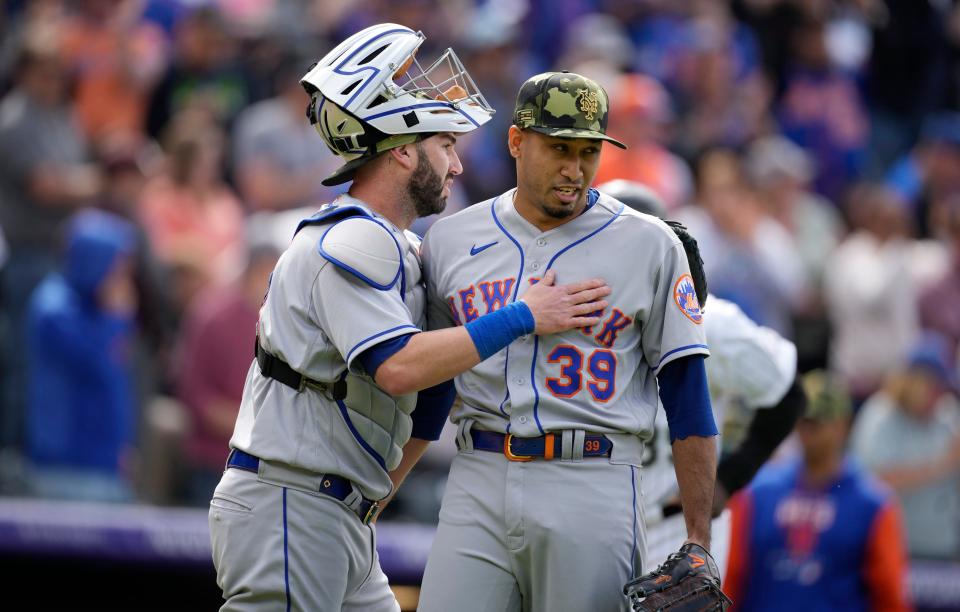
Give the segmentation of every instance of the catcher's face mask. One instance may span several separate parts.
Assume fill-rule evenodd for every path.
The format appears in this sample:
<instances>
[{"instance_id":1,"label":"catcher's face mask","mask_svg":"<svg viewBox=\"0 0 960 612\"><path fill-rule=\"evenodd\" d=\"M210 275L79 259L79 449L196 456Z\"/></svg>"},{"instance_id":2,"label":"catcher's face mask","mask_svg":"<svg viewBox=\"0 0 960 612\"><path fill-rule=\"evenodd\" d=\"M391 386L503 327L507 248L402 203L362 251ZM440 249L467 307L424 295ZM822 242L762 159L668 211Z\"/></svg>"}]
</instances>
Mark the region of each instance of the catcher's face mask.
<instances>
[{"instance_id":1,"label":"catcher's face mask","mask_svg":"<svg viewBox=\"0 0 960 612\"><path fill-rule=\"evenodd\" d=\"M489 121L494 112L453 50L449 49L425 69L414 55L425 39L423 34L402 26L388 23L370 27L352 36L327 54L301 80L301 84L311 96L308 117L331 150L345 159L352 168L344 168L325 180L325 185L347 181L356 167L384 150L412 142L426 135L441 132L466 133Z\"/></svg>"}]
</instances>

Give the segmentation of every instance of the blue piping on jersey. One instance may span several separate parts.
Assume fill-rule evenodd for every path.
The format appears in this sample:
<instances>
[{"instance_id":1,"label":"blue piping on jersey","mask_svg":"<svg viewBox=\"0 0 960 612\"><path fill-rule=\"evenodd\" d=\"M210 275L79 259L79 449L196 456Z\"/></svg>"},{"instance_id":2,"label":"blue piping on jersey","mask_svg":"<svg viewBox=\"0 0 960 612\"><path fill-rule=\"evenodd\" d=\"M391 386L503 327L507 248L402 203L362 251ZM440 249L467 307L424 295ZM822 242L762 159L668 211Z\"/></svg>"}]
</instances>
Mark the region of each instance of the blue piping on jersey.
<instances>
[{"instance_id":1,"label":"blue piping on jersey","mask_svg":"<svg viewBox=\"0 0 960 612\"><path fill-rule=\"evenodd\" d=\"M631 464L630 469L631 481L633 500L632 504L633 524L633 543L631 555L631 576L637 575L635 564L637 545L637 514L636 491L636 487L635 468Z\"/></svg>"},{"instance_id":2,"label":"blue piping on jersey","mask_svg":"<svg viewBox=\"0 0 960 612\"><path fill-rule=\"evenodd\" d=\"M359 206L355 205L339 206L333 203L329 203L320 208L316 213L309 217L300 221L294 232L294 237L302 229L306 226L327 222L335 218L342 217L344 218L356 216L361 216L371 218L375 217L372 213Z\"/></svg>"},{"instance_id":3,"label":"blue piping on jersey","mask_svg":"<svg viewBox=\"0 0 960 612\"><path fill-rule=\"evenodd\" d=\"M612 217L600 227L583 237L573 242L556 253L549 261L543 272L545 275L550 269L559 256L574 247L598 234L616 220L620 216L624 209L625 205L621 203L620 207ZM538 417L539 394L536 382L535 372L536 368L539 343L539 336L535 336L533 357L531 365L531 383L534 393L534 402L533 413L536 424L541 434L546 434Z\"/></svg>"},{"instance_id":4,"label":"blue piping on jersey","mask_svg":"<svg viewBox=\"0 0 960 612\"><path fill-rule=\"evenodd\" d=\"M668 352L662 356L659 362L653 369L658 370L664 363L667 358L668 357L673 354L682 351L695 348L700 348L709 349L708 345L702 344L692 344L676 348Z\"/></svg>"},{"instance_id":5,"label":"blue piping on jersey","mask_svg":"<svg viewBox=\"0 0 960 612\"><path fill-rule=\"evenodd\" d=\"M402 275L404 264L404 260L403 253L398 241L391 231L384 225L372 217L362 216L357 219L365 219L378 225L384 229L392 239L397 249L400 264L397 273L389 283L385 284L378 283L361 272L332 256L323 248L323 243L328 233L342 221L333 224L325 231L318 244L318 251L320 255L338 267L349 272L365 282L369 285L379 290L384 291L391 289ZM402 286L402 291L406 288Z\"/></svg>"},{"instance_id":6,"label":"blue piping on jersey","mask_svg":"<svg viewBox=\"0 0 960 612\"><path fill-rule=\"evenodd\" d=\"M291 610L292 603L290 594L289 575L288 546L287 508L287 488L283 486L282 490L283 524L284 565L284 576L286 603L286 608L287 612Z\"/></svg>"},{"instance_id":7,"label":"blue piping on jersey","mask_svg":"<svg viewBox=\"0 0 960 612\"><path fill-rule=\"evenodd\" d=\"M385 460L361 437L351 421L346 407L342 400L335 400L345 421L351 433L362 448L368 452L377 462L386 472Z\"/></svg>"},{"instance_id":8,"label":"blue piping on jersey","mask_svg":"<svg viewBox=\"0 0 960 612\"><path fill-rule=\"evenodd\" d=\"M400 325L373 335L357 343L347 354L345 361L349 364L352 355L359 347L372 340L392 332L402 329L408 328L413 329L418 332L422 331L419 328L413 325Z\"/></svg>"},{"instance_id":9,"label":"blue piping on jersey","mask_svg":"<svg viewBox=\"0 0 960 612\"><path fill-rule=\"evenodd\" d=\"M505 228L497 217L495 207L496 201L500 199L498 197L491 205L491 211L494 222L497 226L517 248L520 255L520 269L517 277L517 281L511 301L515 302L517 298L520 284L520 280L523 274L524 260L524 251L519 243Z\"/></svg>"},{"instance_id":10,"label":"blue piping on jersey","mask_svg":"<svg viewBox=\"0 0 960 612\"><path fill-rule=\"evenodd\" d=\"M520 255L520 268L517 277L514 293L511 299L511 303L516 302L524 268L524 252L518 241L507 231L498 218L496 214L495 205L500 198L498 196L491 204L491 213L494 221L497 226L517 248ZM509 353L509 345L506 349L504 370L505 396L499 407L500 411L504 416L509 418L504 407L509 398L509 380L508 375ZM509 433L509 427L510 425L508 420L507 432Z\"/></svg>"},{"instance_id":11,"label":"blue piping on jersey","mask_svg":"<svg viewBox=\"0 0 960 612\"><path fill-rule=\"evenodd\" d=\"M405 269L405 260L401 252L400 270L399 268L400 278L400 287L401 301L405 301L406 284ZM398 245L399 248L399 242Z\"/></svg>"},{"instance_id":12,"label":"blue piping on jersey","mask_svg":"<svg viewBox=\"0 0 960 612\"><path fill-rule=\"evenodd\" d=\"M399 244L393 233L377 219L377 215L370 212L356 205L342 206L342 207L329 204L313 215L299 223L294 235L304 227L308 225L318 224L340 216L347 218L357 216L368 218L378 223L387 229L391 236L397 244L399 249ZM401 262L399 270L400 275L401 287L400 291L402 300L405 300L406 287L405 270L405 266L402 253L400 254ZM322 247L321 249L321 255L323 255Z\"/></svg>"},{"instance_id":13,"label":"blue piping on jersey","mask_svg":"<svg viewBox=\"0 0 960 612\"><path fill-rule=\"evenodd\" d=\"M539 336L535 335L534 342L533 357L531 361L531 368L530 379L534 394L534 403L533 412L536 425L541 434L546 434L538 417L539 394L536 382L536 370L539 341Z\"/></svg>"}]
</instances>

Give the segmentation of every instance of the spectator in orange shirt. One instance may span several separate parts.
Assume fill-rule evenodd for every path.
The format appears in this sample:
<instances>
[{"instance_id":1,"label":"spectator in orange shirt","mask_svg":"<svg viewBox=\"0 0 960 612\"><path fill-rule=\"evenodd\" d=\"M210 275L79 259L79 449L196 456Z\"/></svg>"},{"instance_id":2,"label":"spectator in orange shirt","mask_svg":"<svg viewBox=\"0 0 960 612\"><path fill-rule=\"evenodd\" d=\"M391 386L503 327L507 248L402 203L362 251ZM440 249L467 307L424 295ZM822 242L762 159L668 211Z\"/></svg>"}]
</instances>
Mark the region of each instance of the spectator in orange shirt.
<instances>
[{"instance_id":1,"label":"spectator in orange shirt","mask_svg":"<svg viewBox=\"0 0 960 612\"><path fill-rule=\"evenodd\" d=\"M685 161L665 147L673 117L670 98L665 88L653 78L638 74L630 74L622 76L611 92L610 131L616 133L628 146L627 150L613 147L604 150L594 184L599 184L616 179L625 179L641 183L652 189L665 203L669 211L688 203L692 190L692 174Z\"/></svg>"},{"instance_id":2,"label":"spectator in orange shirt","mask_svg":"<svg viewBox=\"0 0 960 612\"><path fill-rule=\"evenodd\" d=\"M63 57L76 76L76 109L79 122L89 138L97 139L111 132L142 135L148 96L167 65L168 44L161 28L142 20L143 3L138 0L86 0L75 4L77 13L65 22L63 33Z\"/></svg>"},{"instance_id":3,"label":"spectator in orange shirt","mask_svg":"<svg viewBox=\"0 0 960 612\"><path fill-rule=\"evenodd\" d=\"M190 278L174 289L174 299L182 310L196 290L206 284L224 284L236 278L242 265L244 212L239 199L224 180L221 160L224 137L222 130L205 112L197 110L184 112L173 119L164 142L167 158L166 169L147 183L140 199L139 216L159 261L171 271L191 270Z\"/></svg>"}]
</instances>

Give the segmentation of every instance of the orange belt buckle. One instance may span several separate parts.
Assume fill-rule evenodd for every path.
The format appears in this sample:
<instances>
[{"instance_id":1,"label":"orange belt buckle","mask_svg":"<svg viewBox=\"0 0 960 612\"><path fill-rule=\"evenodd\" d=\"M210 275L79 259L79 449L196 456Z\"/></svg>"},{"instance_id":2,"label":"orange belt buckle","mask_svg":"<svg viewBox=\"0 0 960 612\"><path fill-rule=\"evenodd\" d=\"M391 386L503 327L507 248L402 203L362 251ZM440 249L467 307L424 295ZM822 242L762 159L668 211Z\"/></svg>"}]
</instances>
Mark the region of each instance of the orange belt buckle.
<instances>
[{"instance_id":1,"label":"orange belt buckle","mask_svg":"<svg viewBox=\"0 0 960 612\"><path fill-rule=\"evenodd\" d=\"M517 455L512 452L510 444L514 434L506 434L504 441L504 454L510 461L521 462L529 462L536 457L532 455ZM555 434L549 433L544 435L544 451L543 458L546 460L552 460L555 456Z\"/></svg>"},{"instance_id":2,"label":"orange belt buckle","mask_svg":"<svg viewBox=\"0 0 960 612\"><path fill-rule=\"evenodd\" d=\"M504 454L510 461L519 462L528 462L533 460L534 456L515 455L511 450L510 445L513 435L509 433L505 435L504 442Z\"/></svg>"}]
</instances>

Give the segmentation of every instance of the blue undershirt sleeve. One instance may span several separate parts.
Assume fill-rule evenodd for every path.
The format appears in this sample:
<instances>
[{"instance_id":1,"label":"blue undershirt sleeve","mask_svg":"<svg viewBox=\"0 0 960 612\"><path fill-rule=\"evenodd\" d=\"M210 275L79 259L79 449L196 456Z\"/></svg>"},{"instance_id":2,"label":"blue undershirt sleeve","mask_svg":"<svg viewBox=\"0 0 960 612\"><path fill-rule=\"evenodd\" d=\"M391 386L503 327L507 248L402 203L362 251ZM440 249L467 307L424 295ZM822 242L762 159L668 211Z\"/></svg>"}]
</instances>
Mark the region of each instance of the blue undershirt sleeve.
<instances>
[{"instance_id":1,"label":"blue undershirt sleeve","mask_svg":"<svg viewBox=\"0 0 960 612\"><path fill-rule=\"evenodd\" d=\"M710 400L703 355L696 354L677 359L664 366L657 375L660 396L668 423L671 442L691 436L707 437L716 436L718 432Z\"/></svg>"},{"instance_id":2,"label":"blue undershirt sleeve","mask_svg":"<svg viewBox=\"0 0 960 612\"><path fill-rule=\"evenodd\" d=\"M406 346L413 334L407 334L401 336L395 337L375 345L365 350L356 358L366 372L371 378L375 378L375 374L378 368L389 358Z\"/></svg>"},{"instance_id":3,"label":"blue undershirt sleeve","mask_svg":"<svg viewBox=\"0 0 960 612\"><path fill-rule=\"evenodd\" d=\"M439 439L443 428L456 397L456 389L454 384L451 380L419 392L416 407L412 415L412 428L411 437L426 440L435 441Z\"/></svg>"}]
</instances>

